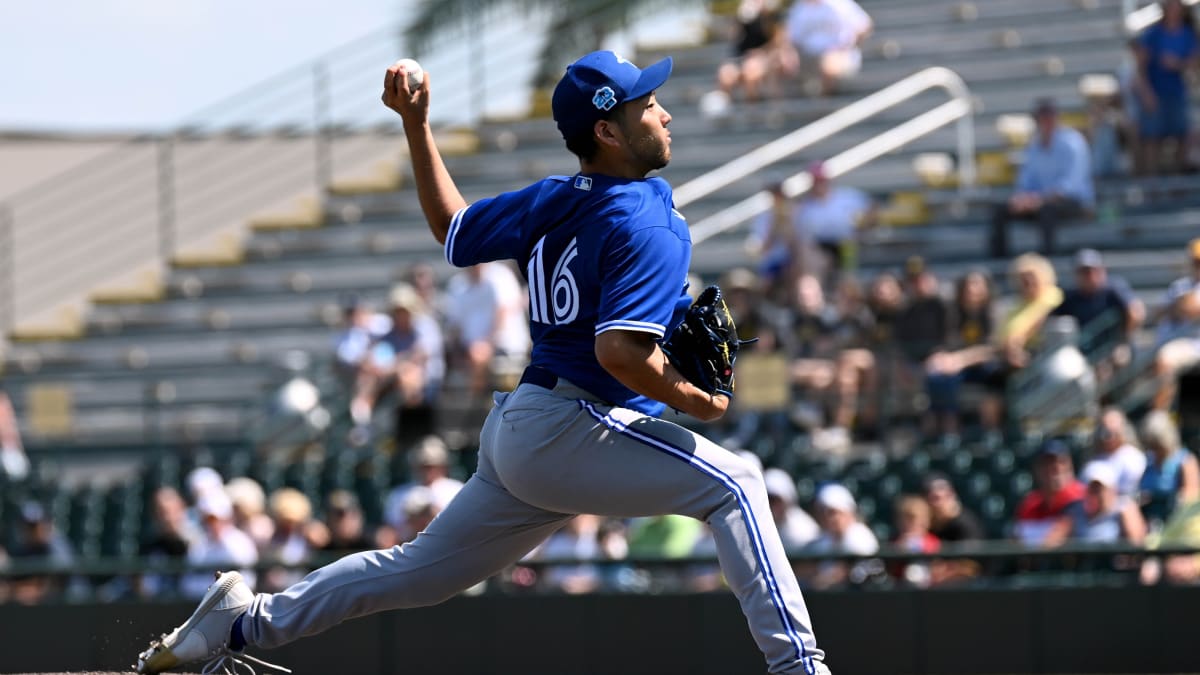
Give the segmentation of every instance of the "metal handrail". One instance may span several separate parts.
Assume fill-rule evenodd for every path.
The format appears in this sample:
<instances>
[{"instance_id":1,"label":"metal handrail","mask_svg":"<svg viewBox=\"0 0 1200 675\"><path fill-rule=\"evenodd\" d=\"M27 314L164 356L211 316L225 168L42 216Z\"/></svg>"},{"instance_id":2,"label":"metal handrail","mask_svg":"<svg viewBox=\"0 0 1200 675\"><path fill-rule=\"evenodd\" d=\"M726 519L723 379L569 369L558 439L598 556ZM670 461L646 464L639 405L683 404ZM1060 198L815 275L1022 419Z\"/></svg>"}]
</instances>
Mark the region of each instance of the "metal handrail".
<instances>
[{"instance_id":1,"label":"metal handrail","mask_svg":"<svg viewBox=\"0 0 1200 675\"><path fill-rule=\"evenodd\" d=\"M1162 18L1161 6L1156 2L1136 9L1137 0L1125 0L1122 4L1122 12L1124 16L1124 28L1128 34L1135 34L1154 24ZM1198 4L1200 0L1183 0L1184 6L1192 6Z\"/></svg>"},{"instance_id":2,"label":"metal handrail","mask_svg":"<svg viewBox=\"0 0 1200 675\"><path fill-rule=\"evenodd\" d=\"M971 93L959 74L945 67L931 67L918 72L682 185L674 193L676 203L680 208L829 137L935 87L944 89L953 99L826 160L823 166L830 177L837 177L952 122L957 122L958 186L960 191L969 189L975 183L975 139ZM692 225L691 230L693 242L700 243L767 210L772 202L769 193L763 190ZM811 188L811 176L805 171L789 177L783 184L784 193L791 198Z\"/></svg>"}]
</instances>

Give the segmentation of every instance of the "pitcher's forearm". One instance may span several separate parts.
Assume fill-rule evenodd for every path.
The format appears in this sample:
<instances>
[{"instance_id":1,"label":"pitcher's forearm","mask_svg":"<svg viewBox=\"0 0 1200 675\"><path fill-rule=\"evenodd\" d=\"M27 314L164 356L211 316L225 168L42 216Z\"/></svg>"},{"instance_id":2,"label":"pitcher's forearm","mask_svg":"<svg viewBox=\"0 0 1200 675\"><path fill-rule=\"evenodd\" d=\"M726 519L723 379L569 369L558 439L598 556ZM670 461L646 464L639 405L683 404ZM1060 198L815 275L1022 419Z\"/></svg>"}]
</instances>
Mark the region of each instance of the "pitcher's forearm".
<instances>
[{"instance_id":1,"label":"pitcher's forearm","mask_svg":"<svg viewBox=\"0 0 1200 675\"><path fill-rule=\"evenodd\" d=\"M425 121L404 124L418 196L421 207L431 231L439 243L444 243L453 215L467 205L449 173L435 144L431 128Z\"/></svg>"}]
</instances>

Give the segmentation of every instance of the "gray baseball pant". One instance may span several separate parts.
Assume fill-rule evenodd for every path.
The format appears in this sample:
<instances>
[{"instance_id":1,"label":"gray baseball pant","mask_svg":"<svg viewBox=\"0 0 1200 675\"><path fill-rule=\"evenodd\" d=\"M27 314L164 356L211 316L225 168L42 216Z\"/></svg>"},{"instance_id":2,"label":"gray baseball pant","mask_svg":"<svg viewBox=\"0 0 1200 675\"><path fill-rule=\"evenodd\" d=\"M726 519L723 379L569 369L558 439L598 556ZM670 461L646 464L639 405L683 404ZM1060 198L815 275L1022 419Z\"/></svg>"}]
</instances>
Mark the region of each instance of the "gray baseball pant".
<instances>
[{"instance_id":1,"label":"gray baseball pant","mask_svg":"<svg viewBox=\"0 0 1200 675\"><path fill-rule=\"evenodd\" d=\"M808 612L772 519L761 472L747 460L677 425L624 408L609 406L563 380L552 390L524 383L511 393L496 394L496 404L482 428L478 469L449 506L412 542L386 550L356 553L315 571L282 593L257 595L242 622L247 644L270 648L328 629L348 619L386 610L427 606L442 602L517 562L575 514L586 513L617 517L681 514L705 521L713 531L721 567L748 620L754 638L766 657L769 673L813 673L823 653L817 648Z\"/></svg>"}]
</instances>

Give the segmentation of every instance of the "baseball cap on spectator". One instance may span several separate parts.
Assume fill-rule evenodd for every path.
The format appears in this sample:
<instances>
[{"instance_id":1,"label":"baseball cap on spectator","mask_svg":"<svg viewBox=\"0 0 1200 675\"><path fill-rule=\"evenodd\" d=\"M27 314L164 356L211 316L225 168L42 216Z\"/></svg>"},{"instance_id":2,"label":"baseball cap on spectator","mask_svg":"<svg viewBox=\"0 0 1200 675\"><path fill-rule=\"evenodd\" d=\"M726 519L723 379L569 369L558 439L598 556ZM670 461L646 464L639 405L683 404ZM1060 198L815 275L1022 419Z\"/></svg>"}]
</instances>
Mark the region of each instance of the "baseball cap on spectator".
<instances>
[{"instance_id":1,"label":"baseball cap on spectator","mask_svg":"<svg viewBox=\"0 0 1200 675\"><path fill-rule=\"evenodd\" d=\"M822 486L817 492L815 501L817 505L828 510L855 513L857 509L857 505L853 496L845 486L835 483Z\"/></svg>"},{"instance_id":2,"label":"baseball cap on spectator","mask_svg":"<svg viewBox=\"0 0 1200 675\"><path fill-rule=\"evenodd\" d=\"M1075 254L1074 261L1076 268L1100 268L1104 267L1102 255L1095 249L1086 248L1080 250Z\"/></svg>"},{"instance_id":3,"label":"baseball cap on spectator","mask_svg":"<svg viewBox=\"0 0 1200 675\"><path fill-rule=\"evenodd\" d=\"M188 490L193 499L197 500L206 493L215 491L224 492L224 482L221 476L215 469L205 466L194 468L189 474L186 479Z\"/></svg>"},{"instance_id":4,"label":"baseball cap on spectator","mask_svg":"<svg viewBox=\"0 0 1200 675\"><path fill-rule=\"evenodd\" d=\"M254 479L247 477L237 477L230 480L225 487L225 491L234 506L246 514L258 514L264 512L266 500L262 487Z\"/></svg>"},{"instance_id":5,"label":"baseball cap on spectator","mask_svg":"<svg viewBox=\"0 0 1200 675\"><path fill-rule=\"evenodd\" d=\"M419 295L413 287L407 283L399 283L392 288L389 295L389 305L392 310L403 308L412 314L417 314L423 312L423 303Z\"/></svg>"},{"instance_id":6,"label":"baseball cap on spectator","mask_svg":"<svg viewBox=\"0 0 1200 675\"><path fill-rule=\"evenodd\" d=\"M326 512L334 514L341 514L360 510L361 506L357 497L350 490L341 489L333 491L329 494L326 500Z\"/></svg>"},{"instance_id":7,"label":"baseball cap on spectator","mask_svg":"<svg viewBox=\"0 0 1200 675\"><path fill-rule=\"evenodd\" d=\"M775 496L779 498L788 504L795 504L798 496L796 486L789 475L784 471L778 468L771 468L764 471L764 480L768 497Z\"/></svg>"},{"instance_id":8,"label":"baseball cap on spectator","mask_svg":"<svg viewBox=\"0 0 1200 675\"><path fill-rule=\"evenodd\" d=\"M813 181L824 180L828 180L829 177L825 166L825 162L821 160L811 162L808 166L807 169Z\"/></svg>"},{"instance_id":9,"label":"baseball cap on spectator","mask_svg":"<svg viewBox=\"0 0 1200 675\"><path fill-rule=\"evenodd\" d=\"M232 518L232 503L230 499L223 490L211 490L201 494L196 503L196 510L202 516L209 516L217 518L221 520L228 520Z\"/></svg>"},{"instance_id":10,"label":"baseball cap on spectator","mask_svg":"<svg viewBox=\"0 0 1200 675\"><path fill-rule=\"evenodd\" d=\"M446 466L449 462L449 451L444 441L438 436L430 435L422 439L409 453L409 462L411 467L436 466Z\"/></svg>"},{"instance_id":11,"label":"baseball cap on spectator","mask_svg":"<svg viewBox=\"0 0 1200 675\"><path fill-rule=\"evenodd\" d=\"M1058 111L1057 105L1054 99L1049 97L1043 97L1035 100L1032 113L1036 117L1046 115L1055 115Z\"/></svg>"},{"instance_id":12,"label":"baseball cap on spectator","mask_svg":"<svg viewBox=\"0 0 1200 675\"><path fill-rule=\"evenodd\" d=\"M1036 458L1048 458L1069 457L1071 453L1067 444L1060 440L1056 439L1048 439L1041 444L1036 454Z\"/></svg>"},{"instance_id":13,"label":"baseball cap on spectator","mask_svg":"<svg viewBox=\"0 0 1200 675\"><path fill-rule=\"evenodd\" d=\"M720 286L727 291L740 290L753 290L757 285L757 276L750 270L743 267L736 267L726 272Z\"/></svg>"},{"instance_id":14,"label":"baseball cap on spectator","mask_svg":"<svg viewBox=\"0 0 1200 675\"><path fill-rule=\"evenodd\" d=\"M407 491L402 503L402 509L406 518L411 518L423 512L435 504L435 496L432 490L425 486L415 486Z\"/></svg>"},{"instance_id":15,"label":"baseball cap on spectator","mask_svg":"<svg viewBox=\"0 0 1200 675\"><path fill-rule=\"evenodd\" d=\"M270 502L271 515L277 521L294 524L304 523L310 519L312 510L310 500L298 490L284 487L277 490L271 495Z\"/></svg>"},{"instance_id":16,"label":"baseball cap on spectator","mask_svg":"<svg viewBox=\"0 0 1200 675\"><path fill-rule=\"evenodd\" d=\"M589 132L597 121L606 118L613 109L626 102L646 96L663 85L671 74L673 62L670 56L642 70L611 51L595 51L584 56L568 66L565 73L556 86L552 96L552 113L562 136L567 139Z\"/></svg>"},{"instance_id":17,"label":"baseball cap on spectator","mask_svg":"<svg viewBox=\"0 0 1200 675\"><path fill-rule=\"evenodd\" d=\"M954 487L948 476L940 472L935 471L928 473L922 483L923 490L927 493L932 490L943 487L947 487L954 493Z\"/></svg>"},{"instance_id":18,"label":"baseball cap on spectator","mask_svg":"<svg viewBox=\"0 0 1200 675\"><path fill-rule=\"evenodd\" d=\"M1114 488L1117 486L1118 476L1116 470L1110 463L1102 461L1092 461L1085 466L1081 474L1081 480L1086 484L1095 482L1109 488Z\"/></svg>"},{"instance_id":19,"label":"baseball cap on spectator","mask_svg":"<svg viewBox=\"0 0 1200 675\"><path fill-rule=\"evenodd\" d=\"M28 501L21 505L20 510L20 517L23 522L28 525L32 525L46 521L48 518L48 512L39 502L33 501Z\"/></svg>"}]
</instances>

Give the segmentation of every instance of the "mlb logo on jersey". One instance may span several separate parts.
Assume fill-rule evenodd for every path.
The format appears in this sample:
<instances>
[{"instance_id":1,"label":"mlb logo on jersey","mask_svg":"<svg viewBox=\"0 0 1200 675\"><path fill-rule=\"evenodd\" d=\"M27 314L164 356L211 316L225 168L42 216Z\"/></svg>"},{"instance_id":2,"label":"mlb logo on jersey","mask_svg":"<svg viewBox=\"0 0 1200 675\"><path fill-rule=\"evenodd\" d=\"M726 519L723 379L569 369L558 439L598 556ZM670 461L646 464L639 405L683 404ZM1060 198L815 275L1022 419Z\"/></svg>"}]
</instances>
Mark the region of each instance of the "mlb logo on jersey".
<instances>
[{"instance_id":1,"label":"mlb logo on jersey","mask_svg":"<svg viewBox=\"0 0 1200 675\"><path fill-rule=\"evenodd\" d=\"M617 99L614 90L608 86L603 86L596 90L592 100L593 105L600 110L608 111L617 105Z\"/></svg>"},{"instance_id":2,"label":"mlb logo on jersey","mask_svg":"<svg viewBox=\"0 0 1200 675\"><path fill-rule=\"evenodd\" d=\"M580 190L589 191L592 189L592 180L590 177L582 176L577 176L574 183L575 188Z\"/></svg>"}]
</instances>

